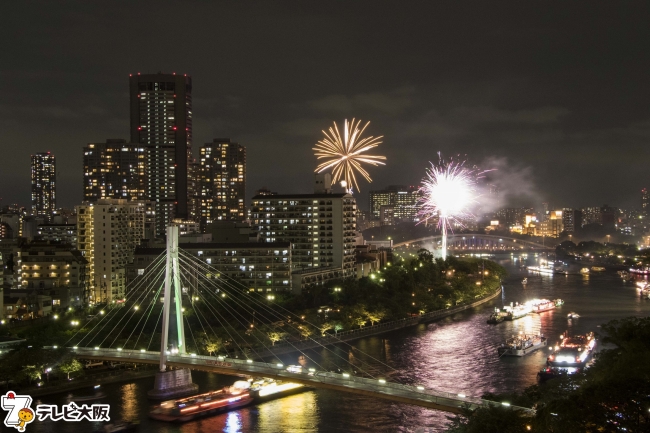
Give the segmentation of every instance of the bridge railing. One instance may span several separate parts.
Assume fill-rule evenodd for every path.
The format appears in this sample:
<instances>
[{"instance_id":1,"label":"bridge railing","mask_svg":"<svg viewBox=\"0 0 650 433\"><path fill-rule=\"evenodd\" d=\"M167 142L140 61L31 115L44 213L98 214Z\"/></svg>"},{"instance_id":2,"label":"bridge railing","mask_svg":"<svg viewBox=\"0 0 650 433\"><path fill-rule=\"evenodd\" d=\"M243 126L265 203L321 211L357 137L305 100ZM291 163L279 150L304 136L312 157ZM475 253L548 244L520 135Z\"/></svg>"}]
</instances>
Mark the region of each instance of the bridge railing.
<instances>
[{"instance_id":1,"label":"bridge railing","mask_svg":"<svg viewBox=\"0 0 650 433\"><path fill-rule=\"evenodd\" d=\"M307 381L333 384L361 389L367 389L376 392L400 395L405 397L449 405L450 403L459 406L468 405L472 408L498 405L510 407L534 415L534 410L528 408L513 406L507 403L491 401L458 393L452 393L418 385L406 385L388 381L382 378L376 379L357 376L349 373L337 373L310 369L306 370L302 369L290 372L284 364L253 361L249 359L230 358L222 356L217 357L192 354L181 355L175 354L169 354L168 361L185 364L189 367L203 367L216 366L236 370L246 374L261 374L268 373L285 378L298 377ZM151 360L156 360L161 356L159 352L141 350L134 350L74 347L73 351L88 357L94 356L127 359L131 362L137 362L144 359ZM203 365L198 361L204 361Z\"/></svg>"}]
</instances>

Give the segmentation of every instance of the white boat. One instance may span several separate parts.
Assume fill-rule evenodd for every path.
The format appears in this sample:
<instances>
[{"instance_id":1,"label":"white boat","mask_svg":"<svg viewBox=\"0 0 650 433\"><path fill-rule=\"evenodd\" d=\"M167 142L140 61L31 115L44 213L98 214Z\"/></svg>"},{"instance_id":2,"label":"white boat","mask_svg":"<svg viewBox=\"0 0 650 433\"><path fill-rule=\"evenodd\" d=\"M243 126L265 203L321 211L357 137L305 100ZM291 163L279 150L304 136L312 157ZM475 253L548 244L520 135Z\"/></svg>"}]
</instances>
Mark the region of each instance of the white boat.
<instances>
[{"instance_id":1,"label":"white boat","mask_svg":"<svg viewBox=\"0 0 650 433\"><path fill-rule=\"evenodd\" d=\"M525 285L526 285L528 281L527 278L525 278L522 280L522 284Z\"/></svg>"},{"instance_id":2,"label":"white boat","mask_svg":"<svg viewBox=\"0 0 650 433\"><path fill-rule=\"evenodd\" d=\"M531 307L527 305L518 304L513 306L506 306L502 309L508 314L505 316L505 320L510 321L523 317L527 315L532 311Z\"/></svg>"},{"instance_id":3,"label":"white boat","mask_svg":"<svg viewBox=\"0 0 650 433\"><path fill-rule=\"evenodd\" d=\"M590 271L589 268L587 268L585 267L580 270L581 275L582 274L589 274Z\"/></svg>"},{"instance_id":4,"label":"white boat","mask_svg":"<svg viewBox=\"0 0 650 433\"><path fill-rule=\"evenodd\" d=\"M537 272L541 274L552 274L554 273L554 269L550 266L545 265L542 265L538 266L528 266L527 268L528 270L533 272Z\"/></svg>"},{"instance_id":5,"label":"white boat","mask_svg":"<svg viewBox=\"0 0 650 433\"><path fill-rule=\"evenodd\" d=\"M579 314L574 312L569 312L567 316L568 319L575 319L580 317L580 315Z\"/></svg>"},{"instance_id":6,"label":"white boat","mask_svg":"<svg viewBox=\"0 0 650 433\"><path fill-rule=\"evenodd\" d=\"M547 346L547 338L541 335L529 335L521 334L508 339L505 344L502 344L498 349L499 356L523 356L536 350Z\"/></svg>"},{"instance_id":7,"label":"white boat","mask_svg":"<svg viewBox=\"0 0 650 433\"><path fill-rule=\"evenodd\" d=\"M536 313L540 313L546 311L553 310L556 306L555 302L547 299L533 299L533 300L526 302L525 306L526 305L530 307L532 312Z\"/></svg>"}]
</instances>

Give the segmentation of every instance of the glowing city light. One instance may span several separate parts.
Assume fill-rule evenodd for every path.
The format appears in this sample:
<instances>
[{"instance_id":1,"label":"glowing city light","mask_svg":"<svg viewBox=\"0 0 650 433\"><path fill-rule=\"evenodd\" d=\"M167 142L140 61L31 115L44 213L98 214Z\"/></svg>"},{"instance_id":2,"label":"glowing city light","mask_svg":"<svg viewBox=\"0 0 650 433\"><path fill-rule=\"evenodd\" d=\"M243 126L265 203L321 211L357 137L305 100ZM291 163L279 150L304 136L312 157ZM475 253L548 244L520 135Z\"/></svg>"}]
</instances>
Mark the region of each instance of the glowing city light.
<instances>
[{"instance_id":1,"label":"glowing city light","mask_svg":"<svg viewBox=\"0 0 650 433\"><path fill-rule=\"evenodd\" d=\"M350 122L346 119L344 123L343 135L341 135L335 121L333 127L329 127L329 132L323 130L324 138L317 143L313 149L318 160L327 159L318 166L315 171L319 173L332 168L332 185L341 180L341 185L351 191L353 186L359 190L355 172L362 175L368 182L372 181L367 171L362 167L361 162L376 166L386 164L381 160L386 160L385 156L368 155L364 153L382 143L383 136L376 137L372 136L361 138L370 121L360 128L361 120L355 122L355 118Z\"/></svg>"},{"instance_id":2,"label":"glowing city light","mask_svg":"<svg viewBox=\"0 0 650 433\"><path fill-rule=\"evenodd\" d=\"M442 258L446 260L447 248L447 230L453 231L453 224L463 227L463 220L471 216L469 206L475 202L477 196L475 188L477 178L484 173L473 169L469 169L464 166L465 161L445 161L439 153L439 160L437 164L431 163L431 167L427 171L426 176L423 180L420 189L422 196L420 201L421 207L418 214L424 223L433 218L438 218L437 225L442 234Z\"/></svg>"}]
</instances>

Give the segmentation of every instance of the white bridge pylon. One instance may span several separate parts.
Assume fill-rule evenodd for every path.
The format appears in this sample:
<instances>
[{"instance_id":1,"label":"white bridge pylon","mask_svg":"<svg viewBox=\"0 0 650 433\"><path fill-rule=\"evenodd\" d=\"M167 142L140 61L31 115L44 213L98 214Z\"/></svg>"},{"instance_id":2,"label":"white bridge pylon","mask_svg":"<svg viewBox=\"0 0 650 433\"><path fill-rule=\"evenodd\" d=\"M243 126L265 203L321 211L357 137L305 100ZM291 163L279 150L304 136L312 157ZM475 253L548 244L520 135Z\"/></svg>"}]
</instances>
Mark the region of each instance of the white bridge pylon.
<instances>
[{"instance_id":1,"label":"white bridge pylon","mask_svg":"<svg viewBox=\"0 0 650 433\"><path fill-rule=\"evenodd\" d=\"M166 253L166 263L163 302L163 315L160 358L160 372L166 371L167 353L178 353L182 355L186 354L186 349L182 311L182 292L180 280L179 255L179 246L178 244L179 226L167 226ZM173 288L177 337L176 347L169 348L169 328L171 321L172 286Z\"/></svg>"}]
</instances>

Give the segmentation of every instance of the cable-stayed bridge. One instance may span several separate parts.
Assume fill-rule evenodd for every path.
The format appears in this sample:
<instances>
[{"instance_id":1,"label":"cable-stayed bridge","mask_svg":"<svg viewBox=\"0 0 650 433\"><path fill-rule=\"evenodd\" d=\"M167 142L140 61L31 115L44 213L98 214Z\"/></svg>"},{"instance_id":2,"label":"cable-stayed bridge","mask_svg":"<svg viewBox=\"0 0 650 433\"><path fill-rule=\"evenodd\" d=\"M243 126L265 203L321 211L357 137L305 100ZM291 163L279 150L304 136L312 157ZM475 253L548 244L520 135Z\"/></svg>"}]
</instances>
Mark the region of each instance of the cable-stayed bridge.
<instances>
[{"instance_id":1,"label":"cable-stayed bridge","mask_svg":"<svg viewBox=\"0 0 650 433\"><path fill-rule=\"evenodd\" d=\"M208 264L178 248L178 228L171 226L167 233L167 249L130 286L125 299L106 306L98 306L99 312L66 342L77 358L120 362L157 364L161 368L155 384L178 381L177 377L165 379L179 371L200 370L235 376L260 376L299 383L313 387L352 393L456 413L465 408L473 409L483 406L509 404L490 401L456 392L435 390L420 384L398 383L387 378L399 371L379 359L355 350L366 362L352 362L328 345L320 344L317 335L323 335L326 327L311 322L272 302L272 295L252 291L227 278ZM274 343L282 340L296 349L304 360L303 367L287 367L278 359L266 360L259 353L270 353ZM310 352L299 350L298 346L305 341L311 341L339 363L341 373L333 372ZM533 409L512 407L533 414Z\"/></svg>"}]
</instances>

